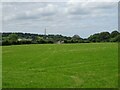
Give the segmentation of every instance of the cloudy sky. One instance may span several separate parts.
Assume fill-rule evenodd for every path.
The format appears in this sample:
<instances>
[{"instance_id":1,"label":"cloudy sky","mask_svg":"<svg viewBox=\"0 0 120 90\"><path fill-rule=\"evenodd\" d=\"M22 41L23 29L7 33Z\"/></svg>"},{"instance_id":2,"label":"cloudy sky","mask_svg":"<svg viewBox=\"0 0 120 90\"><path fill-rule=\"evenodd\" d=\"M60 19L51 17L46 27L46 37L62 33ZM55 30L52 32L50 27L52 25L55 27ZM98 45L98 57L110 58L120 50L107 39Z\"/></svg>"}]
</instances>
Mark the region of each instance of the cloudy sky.
<instances>
[{"instance_id":1,"label":"cloudy sky","mask_svg":"<svg viewBox=\"0 0 120 90\"><path fill-rule=\"evenodd\" d=\"M84 38L87 37L92 34L99 32L105 31L109 31L110 32L114 30L118 30L118 3L116 2L4 2L2 7L3 23L3 32L21 32L36 33L43 34L44 32L45 26L47 30L47 34L60 34L70 36L74 36L72 35L77 34Z\"/></svg>"}]
</instances>

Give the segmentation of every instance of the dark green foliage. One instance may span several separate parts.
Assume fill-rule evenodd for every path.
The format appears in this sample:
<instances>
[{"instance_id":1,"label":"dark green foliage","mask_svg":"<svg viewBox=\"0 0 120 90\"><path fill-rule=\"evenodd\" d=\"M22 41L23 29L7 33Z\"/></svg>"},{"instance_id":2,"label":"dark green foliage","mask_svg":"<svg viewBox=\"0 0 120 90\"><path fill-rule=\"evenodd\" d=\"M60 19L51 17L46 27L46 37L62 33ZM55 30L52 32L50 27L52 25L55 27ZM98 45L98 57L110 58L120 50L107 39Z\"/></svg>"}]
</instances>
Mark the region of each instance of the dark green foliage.
<instances>
[{"instance_id":1,"label":"dark green foliage","mask_svg":"<svg viewBox=\"0 0 120 90\"><path fill-rule=\"evenodd\" d=\"M78 35L74 35L72 38L75 40L79 40L80 38L80 36Z\"/></svg>"},{"instance_id":2,"label":"dark green foliage","mask_svg":"<svg viewBox=\"0 0 120 90\"><path fill-rule=\"evenodd\" d=\"M88 38L88 41L91 42L118 42L120 38L119 39L119 35L120 35L118 31L114 31L110 34L109 32L103 32L92 35Z\"/></svg>"},{"instance_id":3,"label":"dark green foliage","mask_svg":"<svg viewBox=\"0 0 120 90\"><path fill-rule=\"evenodd\" d=\"M115 36L113 39L112 37L110 41L113 42L120 42L120 35Z\"/></svg>"},{"instance_id":4,"label":"dark green foliage","mask_svg":"<svg viewBox=\"0 0 120 90\"><path fill-rule=\"evenodd\" d=\"M18 38L19 37L15 34L11 34L8 36L10 41L13 42L17 42Z\"/></svg>"},{"instance_id":5,"label":"dark green foliage","mask_svg":"<svg viewBox=\"0 0 120 90\"><path fill-rule=\"evenodd\" d=\"M92 42L109 42L110 37L110 33L108 32L102 32L97 34L91 35L88 39Z\"/></svg>"},{"instance_id":6,"label":"dark green foliage","mask_svg":"<svg viewBox=\"0 0 120 90\"><path fill-rule=\"evenodd\" d=\"M119 36L119 32L117 31L113 31L110 36L112 37L110 38L115 38L118 34Z\"/></svg>"},{"instance_id":7,"label":"dark green foliage","mask_svg":"<svg viewBox=\"0 0 120 90\"><path fill-rule=\"evenodd\" d=\"M60 35L41 35L37 34L23 33L3 33L2 36L2 45L9 45L24 44L44 44L61 42L68 43L83 43L98 42L119 42L120 40L120 33L118 31L114 31L111 33L107 32L103 32L94 34L89 37L84 39L82 38L78 35L74 35L73 37L69 37Z\"/></svg>"},{"instance_id":8,"label":"dark green foliage","mask_svg":"<svg viewBox=\"0 0 120 90\"><path fill-rule=\"evenodd\" d=\"M92 35L87 39L91 42L100 42L99 35L100 34L93 34L95 35Z\"/></svg>"},{"instance_id":9,"label":"dark green foliage","mask_svg":"<svg viewBox=\"0 0 120 90\"><path fill-rule=\"evenodd\" d=\"M99 40L102 42L109 42L110 37L110 33L108 32L101 32L99 35Z\"/></svg>"}]
</instances>

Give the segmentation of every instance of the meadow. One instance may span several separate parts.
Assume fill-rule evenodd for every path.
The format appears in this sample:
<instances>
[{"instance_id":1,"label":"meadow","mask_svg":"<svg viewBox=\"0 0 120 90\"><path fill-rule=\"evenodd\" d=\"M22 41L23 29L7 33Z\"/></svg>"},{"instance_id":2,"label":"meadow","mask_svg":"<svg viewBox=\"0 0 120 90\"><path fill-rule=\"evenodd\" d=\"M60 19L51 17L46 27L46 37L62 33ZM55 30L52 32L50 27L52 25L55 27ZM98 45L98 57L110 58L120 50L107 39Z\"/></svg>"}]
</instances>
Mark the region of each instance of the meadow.
<instances>
[{"instance_id":1,"label":"meadow","mask_svg":"<svg viewBox=\"0 0 120 90\"><path fill-rule=\"evenodd\" d=\"M116 43L84 43L86 44L80 43L82 44L39 44L25 45L21 45L3 46L2 49L2 87L5 88L113 88L118 87L118 44Z\"/></svg>"},{"instance_id":2,"label":"meadow","mask_svg":"<svg viewBox=\"0 0 120 90\"><path fill-rule=\"evenodd\" d=\"M0 45L0 89L2 89L2 47Z\"/></svg>"}]
</instances>

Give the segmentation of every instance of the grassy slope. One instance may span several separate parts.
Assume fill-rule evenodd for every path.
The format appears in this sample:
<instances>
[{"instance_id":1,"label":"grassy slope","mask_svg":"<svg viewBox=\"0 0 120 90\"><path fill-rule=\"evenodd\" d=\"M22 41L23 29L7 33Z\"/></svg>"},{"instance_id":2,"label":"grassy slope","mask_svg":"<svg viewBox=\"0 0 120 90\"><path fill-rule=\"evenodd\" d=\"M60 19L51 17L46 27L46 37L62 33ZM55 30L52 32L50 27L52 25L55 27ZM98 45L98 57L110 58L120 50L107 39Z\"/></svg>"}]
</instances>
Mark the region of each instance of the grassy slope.
<instances>
[{"instance_id":1,"label":"grassy slope","mask_svg":"<svg viewBox=\"0 0 120 90\"><path fill-rule=\"evenodd\" d=\"M90 88L105 87L103 88L110 87L117 87L117 75L118 69L117 56L118 58L117 49L117 44L113 43L103 43L99 44L98 43L94 44L66 44L58 45L54 44L48 45L34 45L4 46L3 49L3 88L7 87L11 88L16 87L25 87L40 88L40 87L44 88L49 87L47 88L55 87L59 88L60 87L64 88L68 87L72 88L75 87L86 88Z\"/></svg>"}]
</instances>

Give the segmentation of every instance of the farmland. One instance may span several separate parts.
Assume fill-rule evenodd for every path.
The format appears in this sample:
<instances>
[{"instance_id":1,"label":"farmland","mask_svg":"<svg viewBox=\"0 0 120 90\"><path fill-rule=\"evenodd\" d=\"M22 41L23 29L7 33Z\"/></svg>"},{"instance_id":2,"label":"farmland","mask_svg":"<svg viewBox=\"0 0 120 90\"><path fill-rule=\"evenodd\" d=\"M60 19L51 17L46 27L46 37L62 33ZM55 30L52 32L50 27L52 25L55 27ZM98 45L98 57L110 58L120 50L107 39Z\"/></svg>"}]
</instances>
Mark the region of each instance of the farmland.
<instances>
[{"instance_id":1,"label":"farmland","mask_svg":"<svg viewBox=\"0 0 120 90\"><path fill-rule=\"evenodd\" d=\"M0 45L0 90L2 87L2 47Z\"/></svg>"},{"instance_id":2,"label":"farmland","mask_svg":"<svg viewBox=\"0 0 120 90\"><path fill-rule=\"evenodd\" d=\"M118 77L118 48L117 43L85 43L87 44L80 43L82 44L37 44L25 45L21 45L3 46L2 49L2 76L2 87L5 88L113 88L117 87Z\"/></svg>"}]
</instances>

